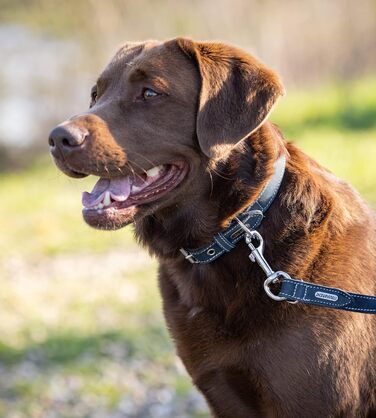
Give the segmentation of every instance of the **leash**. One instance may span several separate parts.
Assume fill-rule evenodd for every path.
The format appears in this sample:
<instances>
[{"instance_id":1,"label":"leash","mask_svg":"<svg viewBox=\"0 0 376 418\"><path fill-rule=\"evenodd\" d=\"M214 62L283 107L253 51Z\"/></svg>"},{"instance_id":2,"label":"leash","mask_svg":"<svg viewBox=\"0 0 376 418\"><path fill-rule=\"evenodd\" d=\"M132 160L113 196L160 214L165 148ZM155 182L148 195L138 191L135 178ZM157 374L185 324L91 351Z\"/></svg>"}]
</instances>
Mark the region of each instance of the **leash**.
<instances>
[{"instance_id":1,"label":"leash","mask_svg":"<svg viewBox=\"0 0 376 418\"><path fill-rule=\"evenodd\" d=\"M376 296L371 296L348 292L340 289L319 285L291 278L289 274L283 271L274 272L263 255L264 241L260 233L254 230L250 230L243 222L237 219L240 226L245 232L245 241L251 251L249 257L252 262L256 262L262 269L266 275L266 279L264 283L264 289L268 296L276 301L286 301L290 303L296 303L301 302L305 304L310 304L325 307L364 313L376 314ZM271 284L281 284L278 294L272 293ZM254 239L258 241L257 247L253 243Z\"/></svg>"},{"instance_id":2,"label":"leash","mask_svg":"<svg viewBox=\"0 0 376 418\"><path fill-rule=\"evenodd\" d=\"M274 175L255 202L233 220L229 227L214 236L212 241L209 245L194 250L180 249L185 258L192 264L207 264L233 249L243 237L251 252L248 256L252 262L256 262L265 273L264 290L269 297L276 301L286 301L294 304L300 302L306 304L363 313L376 314L376 296L365 295L349 292L339 289L315 284L301 280L291 278L289 274L283 271L274 272L263 255L264 241L260 233L255 230L262 222L264 215L276 196L282 181L285 169L285 157L281 156L274 165ZM273 293L271 287L274 283L280 285L278 293ZM258 242L255 246L254 241Z\"/></svg>"}]
</instances>

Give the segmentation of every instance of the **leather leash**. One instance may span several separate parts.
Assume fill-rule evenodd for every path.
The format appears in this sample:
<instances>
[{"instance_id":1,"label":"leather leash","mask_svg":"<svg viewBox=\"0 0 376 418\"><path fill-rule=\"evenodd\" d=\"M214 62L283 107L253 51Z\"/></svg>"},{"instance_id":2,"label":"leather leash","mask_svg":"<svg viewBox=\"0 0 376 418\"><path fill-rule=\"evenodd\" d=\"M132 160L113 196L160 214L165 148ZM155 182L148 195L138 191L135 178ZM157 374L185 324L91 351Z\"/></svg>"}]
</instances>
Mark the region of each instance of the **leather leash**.
<instances>
[{"instance_id":1,"label":"leather leash","mask_svg":"<svg viewBox=\"0 0 376 418\"><path fill-rule=\"evenodd\" d=\"M264 241L260 233L255 230L261 223L265 213L275 199L282 181L285 169L285 156L281 156L275 163L273 176L255 202L233 220L228 227L214 236L212 241L206 246L195 249L179 249L185 258L192 264L208 264L233 249L243 237L251 252L249 257L252 262L256 262L264 272L266 276L264 287L265 291L269 297L276 301L286 301L290 303L300 303L363 313L376 314L376 296L365 295L349 292L339 289L315 284L301 280L291 278L288 273L281 271L274 272L263 255ZM272 292L271 285L280 283L280 288L277 294Z\"/></svg>"}]
</instances>

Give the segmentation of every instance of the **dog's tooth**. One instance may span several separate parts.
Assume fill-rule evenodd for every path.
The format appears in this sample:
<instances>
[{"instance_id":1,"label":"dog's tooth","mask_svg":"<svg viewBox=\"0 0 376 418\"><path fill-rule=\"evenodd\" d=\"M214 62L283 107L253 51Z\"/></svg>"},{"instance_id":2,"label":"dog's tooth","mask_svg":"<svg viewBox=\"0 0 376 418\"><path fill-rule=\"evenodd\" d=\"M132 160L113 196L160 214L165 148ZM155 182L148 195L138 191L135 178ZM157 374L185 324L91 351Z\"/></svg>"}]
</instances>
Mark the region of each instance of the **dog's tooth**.
<instances>
[{"instance_id":1,"label":"dog's tooth","mask_svg":"<svg viewBox=\"0 0 376 418\"><path fill-rule=\"evenodd\" d=\"M111 204L111 200L110 193L109 191L106 191L104 196L103 203L102 202L103 206L101 207L106 206L107 206Z\"/></svg>"},{"instance_id":2,"label":"dog's tooth","mask_svg":"<svg viewBox=\"0 0 376 418\"><path fill-rule=\"evenodd\" d=\"M157 166L155 167L154 167L148 170L146 173L148 177L154 177L158 175L162 167L163 166Z\"/></svg>"},{"instance_id":3,"label":"dog's tooth","mask_svg":"<svg viewBox=\"0 0 376 418\"><path fill-rule=\"evenodd\" d=\"M103 203L99 203L97 206L97 209L101 209L105 206L104 205Z\"/></svg>"},{"instance_id":4,"label":"dog's tooth","mask_svg":"<svg viewBox=\"0 0 376 418\"><path fill-rule=\"evenodd\" d=\"M142 189L140 188L142 187L135 186L137 185L132 185L132 190L133 192L137 192Z\"/></svg>"}]
</instances>

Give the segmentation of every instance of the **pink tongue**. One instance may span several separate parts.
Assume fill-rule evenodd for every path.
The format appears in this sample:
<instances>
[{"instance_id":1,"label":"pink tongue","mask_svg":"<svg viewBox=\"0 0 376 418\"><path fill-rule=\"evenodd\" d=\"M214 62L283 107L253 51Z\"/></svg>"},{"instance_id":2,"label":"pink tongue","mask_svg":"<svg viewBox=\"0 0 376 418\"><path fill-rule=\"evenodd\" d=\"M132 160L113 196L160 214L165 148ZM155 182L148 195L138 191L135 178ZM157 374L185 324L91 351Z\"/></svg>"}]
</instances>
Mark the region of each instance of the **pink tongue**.
<instances>
[{"instance_id":1,"label":"pink tongue","mask_svg":"<svg viewBox=\"0 0 376 418\"><path fill-rule=\"evenodd\" d=\"M118 201L125 201L129 196L132 184L129 176L120 178L111 179L100 178L94 187L91 193L83 192L82 197L82 202L83 206L88 208L93 207L97 205L103 200L105 192L109 191L112 199Z\"/></svg>"}]
</instances>

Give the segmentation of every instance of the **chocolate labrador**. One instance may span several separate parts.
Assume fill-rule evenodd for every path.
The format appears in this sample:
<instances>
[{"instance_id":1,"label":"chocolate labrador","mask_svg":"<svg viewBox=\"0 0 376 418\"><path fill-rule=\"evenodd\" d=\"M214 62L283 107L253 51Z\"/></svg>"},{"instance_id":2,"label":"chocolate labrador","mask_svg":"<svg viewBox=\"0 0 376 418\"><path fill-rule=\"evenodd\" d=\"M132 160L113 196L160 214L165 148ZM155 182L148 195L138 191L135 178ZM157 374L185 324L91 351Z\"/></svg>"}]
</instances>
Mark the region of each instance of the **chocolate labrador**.
<instances>
[{"instance_id":1,"label":"chocolate labrador","mask_svg":"<svg viewBox=\"0 0 376 418\"><path fill-rule=\"evenodd\" d=\"M337 178L285 139L280 130L266 119L284 90L277 76L253 57L238 48L220 43L200 42L179 38L163 42L127 43L117 52L92 89L90 109L64 122L51 132L49 143L56 164L66 175L77 178L93 175L99 178L91 193L83 193L83 218L92 227L114 231L133 222L136 238L159 259L159 280L166 320L180 356L194 383L204 395L214 416L226 418L279 417L297 418L322 417L374 417L376 412L376 316L272 300L264 291L265 272L249 259L250 248L243 239L235 245L225 240L219 246L227 249L221 257L197 262L187 249L206 248L209 256L217 251L208 245L257 199L275 175L275 165L282 157L286 162L282 183L275 190L257 231L265 242L264 256L273 267L310 282L365 294L376 294L376 215L352 187Z\"/></svg>"}]
</instances>

